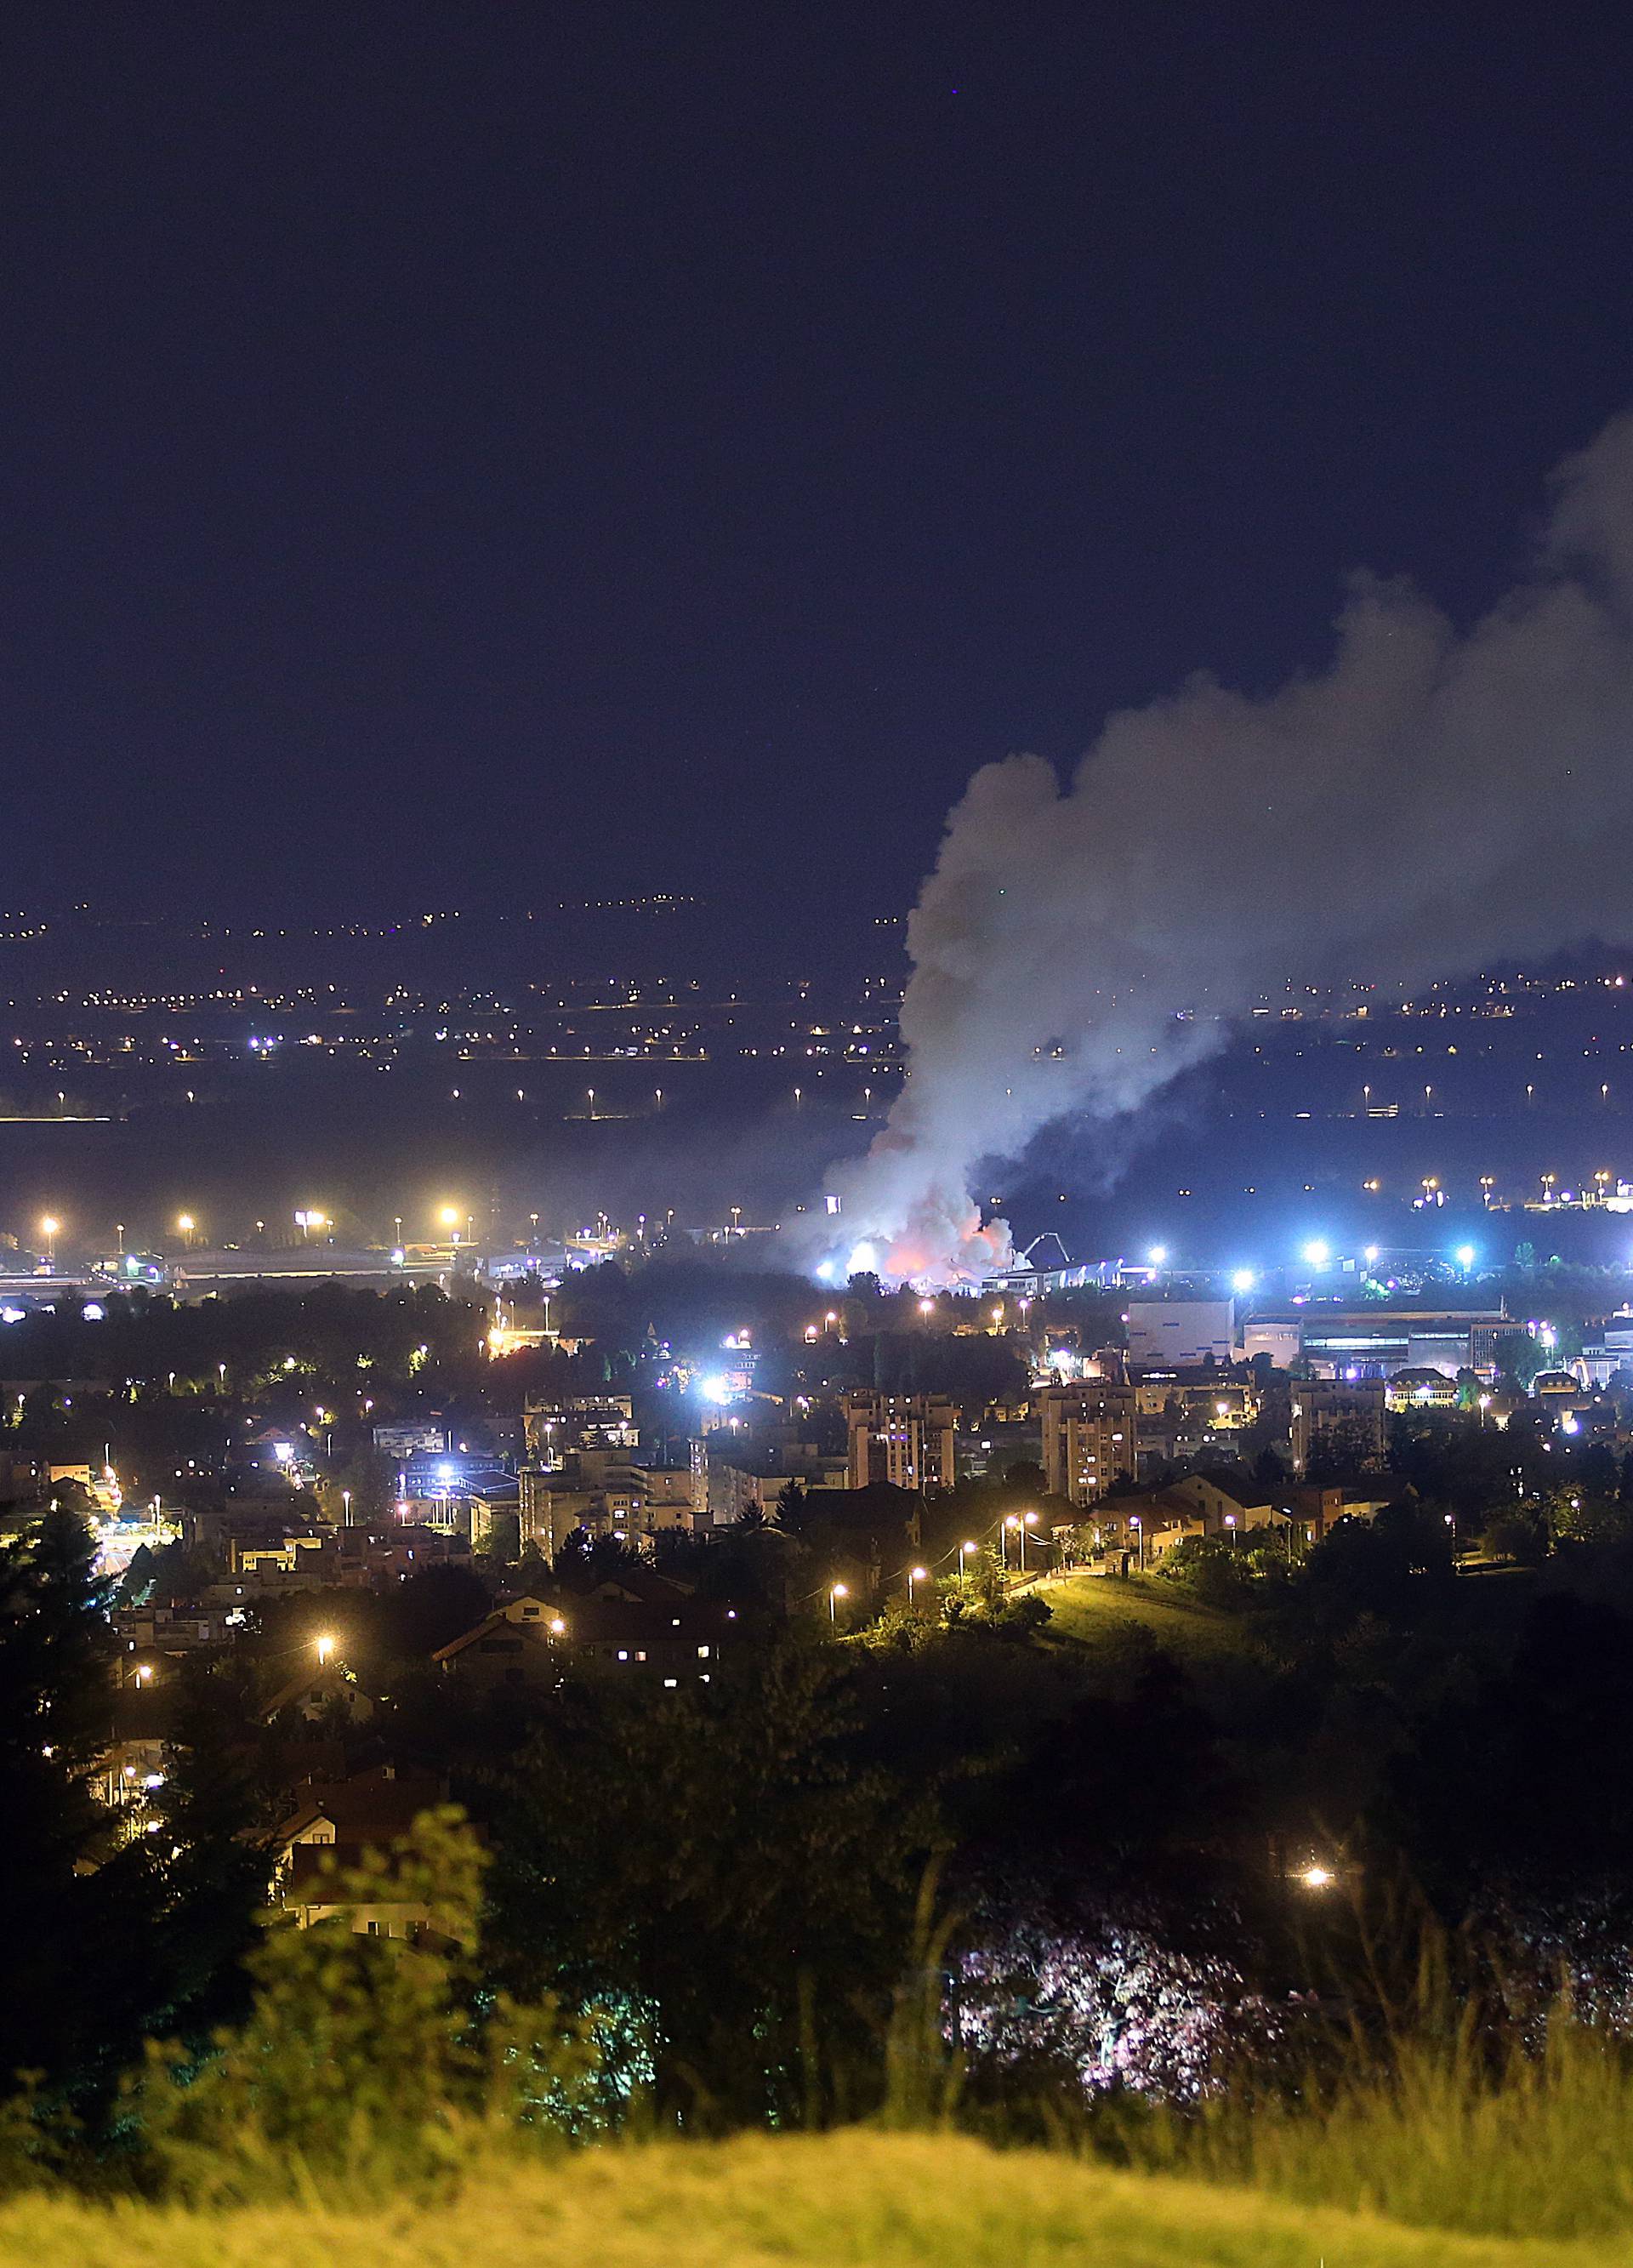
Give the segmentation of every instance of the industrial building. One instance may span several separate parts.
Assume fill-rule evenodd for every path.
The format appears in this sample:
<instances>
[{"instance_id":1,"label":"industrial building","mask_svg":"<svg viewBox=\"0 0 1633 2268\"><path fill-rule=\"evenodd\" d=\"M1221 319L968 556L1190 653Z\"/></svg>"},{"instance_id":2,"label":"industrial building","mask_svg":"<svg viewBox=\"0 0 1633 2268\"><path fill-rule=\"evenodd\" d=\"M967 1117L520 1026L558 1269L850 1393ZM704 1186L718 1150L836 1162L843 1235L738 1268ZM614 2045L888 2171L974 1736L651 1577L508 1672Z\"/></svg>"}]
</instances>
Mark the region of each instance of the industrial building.
<instances>
[{"instance_id":1,"label":"industrial building","mask_svg":"<svg viewBox=\"0 0 1633 2268\"><path fill-rule=\"evenodd\" d=\"M1233 1361L1235 1348L1235 1302L1231 1299L1210 1300L1134 1300L1127 1311L1129 1359L1130 1368L1173 1370L1209 1361L1225 1366Z\"/></svg>"}]
</instances>

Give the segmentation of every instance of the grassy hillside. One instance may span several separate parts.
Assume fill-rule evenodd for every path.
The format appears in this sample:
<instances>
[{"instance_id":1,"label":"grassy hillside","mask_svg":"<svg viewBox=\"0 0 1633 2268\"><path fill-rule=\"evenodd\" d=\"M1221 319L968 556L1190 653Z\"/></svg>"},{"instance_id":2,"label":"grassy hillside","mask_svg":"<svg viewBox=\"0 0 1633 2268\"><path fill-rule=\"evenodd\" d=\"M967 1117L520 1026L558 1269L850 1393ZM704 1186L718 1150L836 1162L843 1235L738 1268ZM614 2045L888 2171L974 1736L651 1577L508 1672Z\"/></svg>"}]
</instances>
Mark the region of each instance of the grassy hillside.
<instances>
[{"instance_id":1,"label":"grassy hillside","mask_svg":"<svg viewBox=\"0 0 1633 2268\"><path fill-rule=\"evenodd\" d=\"M533 2167L506 2161L468 2181L460 2201L438 2207L335 2205L189 2214L177 2209L129 2206L109 2210L28 2198L0 2208L0 2262L34 2268L762 2268L844 2263L850 2268L1607 2268L1627 2258L1626 2246L1521 2242L1403 2228L1370 2217L1299 2208L1244 2192L1079 2166L1065 2155L992 2152L967 2139L849 2133L813 2139L746 2139L718 2146L602 2148Z\"/></svg>"},{"instance_id":2,"label":"grassy hillside","mask_svg":"<svg viewBox=\"0 0 1633 2268\"><path fill-rule=\"evenodd\" d=\"M1245 1644L1241 1619L1189 1602L1174 1584L1152 1576L1123 1579L1075 1574L1041 1591L1053 1611L1049 1634L1090 1644L1100 1643L1130 1624L1141 1624L1176 1655L1217 1655L1240 1651Z\"/></svg>"}]
</instances>

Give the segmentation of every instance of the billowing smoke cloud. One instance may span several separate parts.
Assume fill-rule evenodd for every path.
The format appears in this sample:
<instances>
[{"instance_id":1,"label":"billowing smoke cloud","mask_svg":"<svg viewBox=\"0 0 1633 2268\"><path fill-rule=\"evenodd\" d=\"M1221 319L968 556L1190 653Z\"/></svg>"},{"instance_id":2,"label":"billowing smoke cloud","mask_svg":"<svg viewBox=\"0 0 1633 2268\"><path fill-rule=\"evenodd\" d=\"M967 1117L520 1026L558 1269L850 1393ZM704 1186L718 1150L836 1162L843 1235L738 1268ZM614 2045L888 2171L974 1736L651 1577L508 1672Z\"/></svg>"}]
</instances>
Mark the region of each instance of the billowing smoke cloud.
<instances>
[{"instance_id":1,"label":"billowing smoke cloud","mask_svg":"<svg viewBox=\"0 0 1633 2268\"><path fill-rule=\"evenodd\" d=\"M1065 1113L1125 1114L1228 1036L1232 1022L1288 978L1402 986L1633 928L1633 861L1624 833L1633 784L1633 416L1622 417L1556 475L1551 516L1529 577L1464 636L1409 584L1357 578L1340 616L1332 664L1261 699L1198 675L1172 696L1112 717L1065 792L1049 763L1026 755L983 767L956 808L908 928L913 971L901 1016L911 1071L887 1125L865 1157L831 1177L842 1203L841 1254L897 1278L982 1274L1008 1245L1002 1222L982 1230L970 1178L978 1160L1015 1157L1040 1128Z\"/></svg>"}]
</instances>

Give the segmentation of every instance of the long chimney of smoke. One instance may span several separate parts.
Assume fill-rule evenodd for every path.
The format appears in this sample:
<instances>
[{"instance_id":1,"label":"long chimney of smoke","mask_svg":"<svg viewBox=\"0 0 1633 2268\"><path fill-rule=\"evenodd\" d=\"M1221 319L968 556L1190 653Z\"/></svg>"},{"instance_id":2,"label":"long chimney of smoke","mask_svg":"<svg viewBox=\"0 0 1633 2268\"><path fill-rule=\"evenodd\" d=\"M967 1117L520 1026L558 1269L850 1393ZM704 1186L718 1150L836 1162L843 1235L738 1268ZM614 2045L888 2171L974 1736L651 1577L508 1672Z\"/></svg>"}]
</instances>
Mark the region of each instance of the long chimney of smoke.
<instances>
[{"instance_id":1,"label":"long chimney of smoke","mask_svg":"<svg viewBox=\"0 0 1633 2268\"><path fill-rule=\"evenodd\" d=\"M1331 666L1254 699L1198 674L1171 696L1113 716L1064 792L1051 764L1026 754L982 768L950 816L939 858L908 924L912 972L901 1017L909 1077L868 1155L829 1177L842 1204L832 1266L872 1265L894 1280L983 1272L1008 1249L1002 1222L982 1227L971 1180L979 1160L1016 1157L1041 1126L1070 1112L1106 1120L1134 1110L1188 1065L1225 1042L1234 1021L1290 974L1411 988L1504 955L1541 954L1629 926L1633 877L1622 833L1633 775L1633 416L1621 416L1553 476L1553 508L1530 574L1464 637L1409 583L1357 577L1339 618Z\"/></svg>"}]
</instances>

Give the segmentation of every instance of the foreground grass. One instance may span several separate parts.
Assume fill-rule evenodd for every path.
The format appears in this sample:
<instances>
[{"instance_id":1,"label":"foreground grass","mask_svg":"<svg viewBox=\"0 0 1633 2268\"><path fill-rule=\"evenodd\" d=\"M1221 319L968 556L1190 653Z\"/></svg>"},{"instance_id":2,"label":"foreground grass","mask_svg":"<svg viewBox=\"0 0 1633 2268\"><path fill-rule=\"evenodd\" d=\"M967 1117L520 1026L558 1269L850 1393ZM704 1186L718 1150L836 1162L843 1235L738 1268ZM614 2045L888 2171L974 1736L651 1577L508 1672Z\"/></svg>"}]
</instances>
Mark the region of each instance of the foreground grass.
<instances>
[{"instance_id":1,"label":"foreground grass","mask_svg":"<svg viewBox=\"0 0 1633 2268\"><path fill-rule=\"evenodd\" d=\"M770 2268L831 2262L856 2268L1607 2268L1629 2257L1624 2239L1597 2245L1473 2236L1402 2228L1377 2218L1270 2199L1249 2191L1086 2167L1061 2154L992 2151L965 2139L851 2132L817 2138L746 2138L721 2145L600 2147L543 2163L498 2159L472 2171L458 2200L438 2206L348 2205L343 2198L291 2206L208 2212L132 2205L107 2208L32 2197L0 2207L0 2263L33 2268Z\"/></svg>"}]
</instances>

